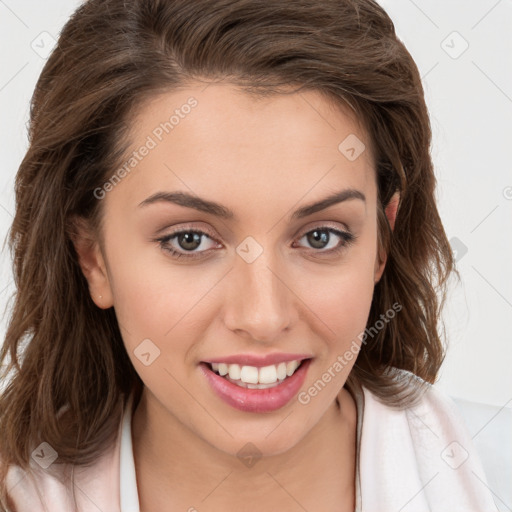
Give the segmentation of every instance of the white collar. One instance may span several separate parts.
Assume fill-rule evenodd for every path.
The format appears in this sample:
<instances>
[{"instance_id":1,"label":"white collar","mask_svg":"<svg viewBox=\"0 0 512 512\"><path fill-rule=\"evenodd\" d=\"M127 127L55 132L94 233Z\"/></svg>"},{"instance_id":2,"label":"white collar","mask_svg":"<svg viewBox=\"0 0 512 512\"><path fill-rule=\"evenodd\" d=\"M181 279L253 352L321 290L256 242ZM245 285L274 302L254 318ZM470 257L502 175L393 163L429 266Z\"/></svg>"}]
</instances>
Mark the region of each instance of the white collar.
<instances>
[{"instance_id":1,"label":"white collar","mask_svg":"<svg viewBox=\"0 0 512 512\"><path fill-rule=\"evenodd\" d=\"M132 445L131 428L132 409L133 399L133 394L131 394L127 405L123 419L122 430L120 454L120 508L121 512L140 512L140 507L138 495L135 469Z\"/></svg>"},{"instance_id":2,"label":"white collar","mask_svg":"<svg viewBox=\"0 0 512 512\"><path fill-rule=\"evenodd\" d=\"M131 431L131 425L133 401L133 392L129 397L122 422L121 444L120 451L120 512L140 512L140 505L138 495L136 476L134 461ZM359 445L360 434L362 425L362 412L364 405L362 394L357 393L358 390L354 390L358 414L358 431L357 436ZM358 475L356 486L356 512L360 511L360 492L359 477ZM357 471L359 474L359 465L357 462Z\"/></svg>"},{"instance_id":3,"label":"white collar","mask_svg":"<svg viewBox=\"0 0 512 512\"><path fill-rule=\"evenodd\" d=\"M357 410L356 511L368 510L437 511L465 510L470 511L497 510L487 486L486 479L476 450L455 405L433 386L429 386L425 394L418 404L400 410L394 409L382 403L366 389L354 387ZM120 512L140 512L131 435L132 401L130 397L123 417L120 456ZM442 455L450 446L452 454L459 445L468 459L456 470L446 462Z\"/></svg>"}]
</instances>

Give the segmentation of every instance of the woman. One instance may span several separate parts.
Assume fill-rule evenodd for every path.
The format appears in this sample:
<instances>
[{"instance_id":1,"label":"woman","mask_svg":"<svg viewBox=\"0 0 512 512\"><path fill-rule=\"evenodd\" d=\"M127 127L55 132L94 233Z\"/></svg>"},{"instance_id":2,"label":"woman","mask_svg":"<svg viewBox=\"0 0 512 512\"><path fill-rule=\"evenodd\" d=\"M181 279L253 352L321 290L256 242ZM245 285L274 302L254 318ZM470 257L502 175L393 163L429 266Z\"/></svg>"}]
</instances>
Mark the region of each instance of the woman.
<instances>
[{"instance_id":1,"label":"woman","mask_svg":"<svg viewBox=\"0 0 512 512\"><path fill-rule=\"evenodd\" d=\"M477 454L452 404L433 387L444 355L437 328L446 282L455 265L434 199L435 179L429 152L431 132L418 70L383 9L371 1L93 0L84 3L65 26L37 84L32 102L29 147L16 179L16 213L9 240L14 252L18 293L0 358L11 357L13 375L0 400L3 511L142 510L467 511L495 510ZM16 353L21 340L29 335L22 358Z\"/></svg>"}]
</instances>

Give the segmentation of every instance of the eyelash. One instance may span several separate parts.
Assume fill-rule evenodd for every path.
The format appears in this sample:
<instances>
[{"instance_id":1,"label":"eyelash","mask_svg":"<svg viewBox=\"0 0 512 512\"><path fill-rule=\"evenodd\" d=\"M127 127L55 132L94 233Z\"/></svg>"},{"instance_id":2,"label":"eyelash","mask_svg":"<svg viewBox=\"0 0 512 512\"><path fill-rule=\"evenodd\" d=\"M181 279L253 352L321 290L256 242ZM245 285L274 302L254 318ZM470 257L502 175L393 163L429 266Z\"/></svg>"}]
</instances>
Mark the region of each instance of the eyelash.
<instances>
[{"instance_id":1,"label":"eyelash","mask_svg":"<svg viewBox=\"0 0 512 512\"><path fill-rule=\"evenodd\" d=\"M200 253L182 253L166 245L173 239L182 234L189 233L195 233L201 235L205 235L212 240L217 241L209 232L194 228L183 228L172 233L156 239L154 241L159 243L160 247L167 252L174 258L185 258L191 260L201 258L203 258L202 254L209 251L209 250L198 252ZM319 250L311 249L315 252L323 254L328 254L333 256L337 255L354 243L357 237L354 234L336 229L329 226L325 226L320 225L301 234L298 238L299 240L306 235L315 231L328 232L337 235L342 239L342 243L336 247L328 250Z\"/></svg>"}]
</instances>

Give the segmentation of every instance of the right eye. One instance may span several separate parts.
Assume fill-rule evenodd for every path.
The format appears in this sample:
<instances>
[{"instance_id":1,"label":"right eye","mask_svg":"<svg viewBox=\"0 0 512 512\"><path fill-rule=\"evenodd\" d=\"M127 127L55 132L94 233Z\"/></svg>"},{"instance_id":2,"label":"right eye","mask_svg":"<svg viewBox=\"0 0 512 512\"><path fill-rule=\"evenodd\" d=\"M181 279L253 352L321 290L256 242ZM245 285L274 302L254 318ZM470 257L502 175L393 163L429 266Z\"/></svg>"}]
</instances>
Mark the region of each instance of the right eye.
<instances>
[{"instance_id":1,"label":"right eye","mask_svg":"<svg viewBox=\"0 0 512 512\"><path fill-rule=\"evenodd\" d=\"M198 251L197 249L202 248L204 249L204 236L212 241L212 237L207 232L196 229L181 229L172 233L156 239L160 244L161 248L171 254L172 257L177 258L197 258L202 257L201 254L210 251L207 249ZM170 244L174 241L174 245Z\"/></svg>"}]
</instances>

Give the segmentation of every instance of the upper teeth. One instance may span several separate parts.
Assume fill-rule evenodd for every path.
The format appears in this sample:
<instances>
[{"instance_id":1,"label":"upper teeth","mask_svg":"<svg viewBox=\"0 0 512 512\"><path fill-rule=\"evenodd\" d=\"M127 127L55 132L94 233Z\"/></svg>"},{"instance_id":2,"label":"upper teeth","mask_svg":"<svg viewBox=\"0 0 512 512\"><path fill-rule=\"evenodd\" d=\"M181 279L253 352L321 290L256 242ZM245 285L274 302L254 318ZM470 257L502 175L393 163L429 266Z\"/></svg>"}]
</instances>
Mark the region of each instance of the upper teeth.
<instances>
[{"instance_id":1,"label":"upper teeth","mask_svg":"<svg viewBox=\"0 0 512 512\"><path fill-rule=\"evenodd\" d=\"M213 370L218 372L222 377L228 374L232 380L238 380L250 384L271 384L283 379L292 375L301 363L298 359L293 361L282 362L277 365L272 365L264 367L245 366L241 366L237 364L215 363L211 363Z\"/></svg>"}]
</instances>

